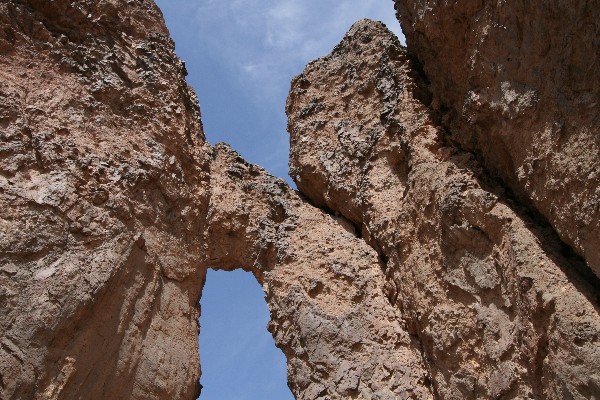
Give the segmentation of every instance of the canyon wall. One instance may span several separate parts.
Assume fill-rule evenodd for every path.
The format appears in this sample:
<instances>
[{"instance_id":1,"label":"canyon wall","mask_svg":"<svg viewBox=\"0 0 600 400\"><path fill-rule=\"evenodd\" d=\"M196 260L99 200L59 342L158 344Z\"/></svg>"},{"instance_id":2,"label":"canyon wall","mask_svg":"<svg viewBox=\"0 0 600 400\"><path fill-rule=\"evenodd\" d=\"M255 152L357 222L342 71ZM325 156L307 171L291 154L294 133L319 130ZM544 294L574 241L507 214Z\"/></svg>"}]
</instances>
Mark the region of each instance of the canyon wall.
<instances>
[{"instance_id":1,"label":"canyon wall","mask_svg":"<svg viewBox=\"0 0 600 400\"><path fill-rule=\"evenodd\" d=\"M527 216L527 211L507 198L473 156L448 142L446 131L428 105L432 98L428 90L429 86L417 61L382 24L364 20L356 24L330 55L309 64L304 72L293 80L287 107L291 140L291 174L300 189L317 205L330 209L358 225L363 237L384 259L389 298L404 314L409 332L417 340L428 369L436 398L450 399L483 398L586 398L598 394L600 359L598 289L576 272L581 260L563 255L558 238Z\"/></svg>"},{"instance_id":2,"label":"canyon wall","mask_svg":"<svg viewBox=\"0 0 600 400\"><path fill-rule=\"evenodd\" d=\"M192 398L198 390L199 361L197 356L198 302L203 276L198 268L201 258L202 209L207 208L209 147L204 142L197 101L184 80L185 68L177 58L159 9L149 1L8 1L0 3L0 98L0 199L2 212L0 226L0 333L0 398L56 398Z\"/></svg>"},{"instance_id":3,"label":"canyon wall","mask_svg":"<svg viewBox=\"0 0 600 400\"><path fill-rule=\"evenodd\" d=\"M185 65L177 58L159 9L150 0L6 0L0 6L0 229L0 399L193 399L199 394L200 361L197 347L199 304L207 268L247 270L263 287L272 318L268 328L288 361L288 384L297 399L417 399L600 398L600 338L598 245L598 66L585 57L598 53L596 9L587 5L543 7L542 2L506 4L395 1L407 38L409 51L381 23L365 20L356 23L330 55L309 64L293 81L287 104L291 174L299 191L244 160L225 144L209 145L204 138L197 98L185 81ZM559 25L562 16L573 23Z\"/></svg>"}]
</instances>

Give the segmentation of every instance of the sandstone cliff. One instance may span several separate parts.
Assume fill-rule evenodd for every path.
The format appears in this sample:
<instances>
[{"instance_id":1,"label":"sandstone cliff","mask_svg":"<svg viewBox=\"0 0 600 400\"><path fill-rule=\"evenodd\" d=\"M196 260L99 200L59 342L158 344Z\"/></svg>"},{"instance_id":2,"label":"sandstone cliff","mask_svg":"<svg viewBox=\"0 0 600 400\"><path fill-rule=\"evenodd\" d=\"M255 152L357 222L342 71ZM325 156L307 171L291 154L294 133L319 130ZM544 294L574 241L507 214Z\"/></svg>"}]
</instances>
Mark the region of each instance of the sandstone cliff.
<instances>
[{"instance_id":1,"label":"sandstone cliff","mask_svg":"<svg viewBox=\"0 0 600 400\"><path fill-rule=\"evenodd\" d=\"M300 193L258 167L247 163L226 145L209 146L204 139L197 99L185 82L185 68L175 55L159 9L149 0L8 0L0 3L0 204L0 398L13 399L191 399L198 395L200 370L197 343L200 296L207 268L246 269L262 284L271 313L270 332L288 359L288 384L297 399L333 399L600 398L600 284L589 268L598 273L598 107L596 103L598 65L586 62L585 54L598 53L596 7L546 8L539 2L498 6L486 1L460 3L395 1L411 53L380 22L358 21L329 56L315 61L293 80L287 107L291 145L290 167ZM563 14L574 24L557 27ZM558 39L538 34L558 29Z\"/></svg>"}]
</instances>

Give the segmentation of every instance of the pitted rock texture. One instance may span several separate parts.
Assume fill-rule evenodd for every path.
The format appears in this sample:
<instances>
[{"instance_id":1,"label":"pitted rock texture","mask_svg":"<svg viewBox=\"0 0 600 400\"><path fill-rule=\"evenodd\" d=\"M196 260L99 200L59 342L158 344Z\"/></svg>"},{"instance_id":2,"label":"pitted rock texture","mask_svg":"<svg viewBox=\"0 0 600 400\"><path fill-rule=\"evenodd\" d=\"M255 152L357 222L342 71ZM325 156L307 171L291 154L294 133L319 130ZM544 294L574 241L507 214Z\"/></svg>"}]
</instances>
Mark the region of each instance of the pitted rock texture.
<instances>
[{"instance_id":1,"label":"pitted rock texture","mask_svg":"<svg viewBox=\"0 0 600 400\"><path fill-rule=\"evenodd\" d=\"M600 101L600 27L597 22L600 17L600 8L597 3L585 1L555 2L531 1L469 1L457 2L444 0L426 1L396 0L395 4L406 38L408 47L418 58L431 82L434 99L433 108L440 112L450 137L464 148L477 154L489 172L499 177L523 204L527 203L551 223L562 239L583 257L596 274L600 276Z\"/></svg>"},{"instance_id":2,"label":"pitted rock texture","mask_svg":"<svg viewBox=\"0 0 600 400\"><path fill-rule=\"evenodd\" d=\"M600 317L595 289L575 273L571 264L579 261L562 256L558 240L522 215L522 210L504 197L503 192L490 181L472 155L445 142L446 131L440 127L428 106L431 96L418 64L381 23L362 21L357 23L329 56L310 63L302 74L294 79L287 106L291 139L291 172L300 190L320 205L359 224L364 239L386 259L387 284L390 301L397 305L407 320L409 332L419 341L437 399L553 398L588 398L600 394Z\"/></svg>"},{"instance_id":3,"label":"pitted rock texture","mask_svg":"<svg viewBox=\"0 0 600 400\"><path fill-rule=\"evenodd\" d=\"M352 224L314 208L281 181L248 164L225 146L210 147L204 140L196 97L184 82L185 68L177 58L158 9L151 2L11 1L1 5L2 44L0 201L3 207L0 236L0 299L4 312L0 318L0 398L72 399L76 398L135 399L196 398L200 373L197 343L200 294L207 267L230 269L241 267L253 272L264 288L273 317L269 329L289 360L289 385L297 398L432 399L425 367L400 311L386 300L383 272L376 252L355 236Z\"/></svg>"},{"instance_id":4,"label":"pitted rock texture","mask_svg":"<svg viewBox=\"0 0 600 400\"><path fill-rule=\"evenodd\" d=\"M0 3L0 207L3 211L0 217L0 397L4 399L149 398L192 398L198 390L199 361L197 356L198 308L202 277L199 265L203 222L198 211L207 207L209 148L205 145L195 96L186 84L184 66L177 58L159 9L150 1L29 1L11 0Z\"/></svg>"},{"instance_id":5,"label":"pitted rock texture","mask_svg":"<svg viewBox=\"0 0 600 400\"><path fill-rule=\"evenodd\" d=\"M264 288L272 319L268 326L278 347L282 349L288 359L288 384L297 399L432 399L427 373L419 349L407 331L405 321L399 309L391 304L386 297L382 266L375 251L355 235L354 227L342 218L329 215L311 206L283 181L272 177L259 167L250 165L225 145L216 145L211 171L211 193L207 221L208 230L205 241L209 266L230 269L242 266L253 273Z\"/></svg>"},{"instance_id":6,"label":"pitted rock texture","mask_svg":"<svg viewBox=\"0 0 600 400\"><path fill-rule=\"evenodd\" d=\"M431 87L418 63L379 22L358 22L330 56L313 62L293 83L288 103L292 174L301 193L244 160L226 145L209 146L204 138L196 96L185 82L185 67L177 57L158 8L149 0L6 0L0 8L0 226L0 399L193 399L199 394L198 305L207 268L246 269L262 284L272 319L268 328L288 359L288 384L297 399L332 399L600 398L600 323L596 281L581 278L581 259L563 251L554 231L506 194L489 175L496 171L460 147L461 118L440 108L449 94L439 93L434 79ZM570 187L593 167L581 153L597 151L592 145L563 152L566 162L582 162L570 179L549 168L549 175ZM590 260L587 242L596 228L575 217L578 230L571 244ZM573 193L579 203L596 181ZM562 238L568 237L556 221L548 217ZM576 140L588 137L568 134L565 143ZM568 205L558 193L554 205ZM572 213L586 209L577 202Z\"/></svg>"}]
</instances>

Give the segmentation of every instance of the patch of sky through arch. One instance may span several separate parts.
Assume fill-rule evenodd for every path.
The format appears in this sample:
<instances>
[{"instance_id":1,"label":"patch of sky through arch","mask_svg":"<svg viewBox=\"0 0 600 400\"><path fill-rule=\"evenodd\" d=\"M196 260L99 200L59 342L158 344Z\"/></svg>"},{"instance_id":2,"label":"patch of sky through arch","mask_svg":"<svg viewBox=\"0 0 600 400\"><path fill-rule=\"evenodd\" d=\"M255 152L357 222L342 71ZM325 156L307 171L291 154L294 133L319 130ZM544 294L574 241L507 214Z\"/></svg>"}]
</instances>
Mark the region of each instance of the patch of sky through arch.
<instances>
[{"instance_id":1,"label":"patch of sky through arch","mask_svg":"<svg viewBox=\"0 0 600 400\"><path fill-rule=\"evenodd\" d=\"M199 341L203 374L200 382L204 386L199 400L293 400L293 396L286 385L286 361L282 352L274 346L274 340L265 328L270 318L262 288L251 273L239 269L230 272L209 270L201 301L202 313L200 320L201 330Z\"/></svg>"},{"instance_id":2,"label":"patch of sky through arch","mask_svg":"<svg viewBox=\"0 0 600 400\"><path fill-rule=\"evenodd\" d=\"M286 132L285 103L292 77L300 73L307 63L330 52L354 22L364 18L382 21L405 43L399 24L394 16L393 0L156 0L163 13L179 57L185 61L189 75L186 80L194 87L199 98L205 132L210 143L227 142L248 161L262 166L274 175L285 179L294 186L288 175L289 138ZM288 400L293 398L286 386L285 359L266 329L268 310L262 298L262 291L251 275L242 271L226 272L209 271L203 295L200 344L204 387L201 400L253 400L257 399ZM248 348L244 358L231 357L241 343ZM240 321L254 325L240 326ZM230 390L240 387L236 394Z\"/></svg>"}]
</instances>

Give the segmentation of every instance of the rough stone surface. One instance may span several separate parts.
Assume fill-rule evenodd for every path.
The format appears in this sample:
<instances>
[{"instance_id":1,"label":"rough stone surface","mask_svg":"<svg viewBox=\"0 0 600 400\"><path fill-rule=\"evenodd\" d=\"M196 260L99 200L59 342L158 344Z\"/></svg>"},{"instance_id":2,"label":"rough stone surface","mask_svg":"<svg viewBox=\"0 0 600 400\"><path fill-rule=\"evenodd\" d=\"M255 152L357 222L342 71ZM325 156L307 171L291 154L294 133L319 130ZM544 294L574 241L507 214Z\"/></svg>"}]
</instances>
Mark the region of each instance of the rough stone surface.
<instances>
[{"instance_id":1,"label":"rough stone surface","mask_svg":"<svg viewBox=\"0 0 600 400\"><path fill-rule=\"evenodd\" d=\"M588 398L599 395L598 374L600 367L600 321L595 290L571 268L578 260L563 257L558 239L526 217L522 209L507 200L503 192L488 179L472 155L445 142L445 130L438 125L428 106L431 97L418 65L383 24L363 20L355 25L330 55L309 64L304 72L293 80L287 107L291 140L291 171L299 189L317 204L358 223L364 238L386 261L389 300L398 306L407 320L409 331L420 344L437 399L551 398Z\"/></svg>"},{"instance_id":2,"label":"rough stone surface","mask_svg":"<svg viewBox=\"0 0 600 400\"><path fill-rule=\"evenodd\" d=\"M330 56L311 63L293 82L287 106L291 139L291 171L300 192L243 159L226 145L209 146L204 138L196 96L185 82L185 67L177 57L158 8L150 0L5 0L0 7L0 241L0 399L193 399L198 395L200 370L197 343L200 298L207 268L245 269L262 284L272 318L268 328L288 360L288 384L297 399L417 399L600 398L600 285L581 258L569 251L562 238L594 267L598 210L590 206L597 198L597 111L587 97L595 95L597 64L587 66L592 82L579 79L581 51L598 52L597 40L586 46L565 36L563 54L550 45L552 61L573 53L568 65L539 66L557 82L527 83L538 53L527 53L526 40L512 45L507 35L484 45L459 47L462 39L486 31L492 34L508 12L469 2L443 10L444 2L399 6L409 41L426 71L381 23L359 21ZM451 51L434 66L432 38L446 38L457 51L477 50L477 60L464 71ZM467 15L481 9L481 31L467 32L459 17L453 30L437 31L439 10ZM514 80L488 76L488 61L514 51L519 58ZM473 120L465 119L462 94L484 87L491 105L501 89L504 103L488 108L472 103ZM574 33L588 39L595 10L581 9ZM540 11L530 17L536 32L551 29L557 18ZM540 140L545 124L560 121L557 143ZM545 169L526 170L522 158L541 154ZM533 88L536 94L525 98L517 83ZM499 130L504 122L515 135ZM476 74L484 84L474 89ZM517 5L514 12L530 11Z\"/></svg>"},{"instance_id":3,"label":"rough stone surface","mask_svg":"<svg viewBox=\"0 0 600 400\"><path fill-rule=\"evenodd\" d=\"M431 82L434 99L433 108L440 112L450 137L464 148L475 152L490 173L498 176L510 189L523 205L527 204L551 223L562 239L585 259L596 275L600 276L600 98L600 8L597 3L585 1L464 1L458 2L443 0L428 1L396 0L395 4L406 38L408 47L418 58Z\"/></svg>"},{"instance_id":4,"label":"rough stone surface","mask_svg":"<svg viewBox=\"0 0 600 400\"><path fill-rule=\"evenodd\" d=\"M278 347L282 349L288 359L288 384L297 399L433 399L427 383L428 377L418 348L407 331L405 321L399 309L393 306L386 297L382 266L375 251L355 235L354 227L343 219L322 212L306 202L283 181L272 177L259 167L248 164L225 145L216 145L211 171L211 198L207 217L206 252L209 266L228 270L241 266L252 272L264 288L272 319L268 326Z\"/></svg>"},{"instance_id":5,"label":"rough stone surface","mask_svg":"<svg viewBox=\"0 0 600 400\"><path fill-rule=\"evenodd\" d=\"M354 398L359 399L431 399L426 370L400 311L388 302L384 290L384 277L376 252L354 235L354 227L311 206L285 184L257 167L248 165L224 145L213 149L205 143L196 97L184 82L185 68L177 58L158 9L150 2L10 2L1 5L2 27L2 133L0 194L3 210L0 235L0 299L2 306L0 356L0 398L71 399L75 398L140 399L195 398L198 392L199 364L197 344L200 293L207 268L246 268L263 284L273 319L269 328L289 360L289 384L298 399Z\"/></svg>"},{"instance_id":6,"label":"rough stone surface","mask_svg":"<svg viewBox=\"0 0 600 400\"><path fill-rule=\"evenodd\" d=\"M0 265L0 399L157 398L193 398L198 389L199 360L197 355L198 307L202 278L200 269L202 220L199 211L208 206L208 147L205 148L197 102L184 80L184 66L174 55L173 46L157 6L147 1L10 1L0 3Z\"/></svg>"}]
</instances>

